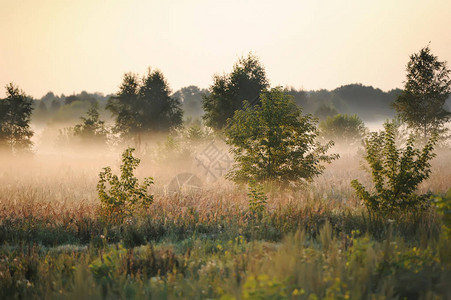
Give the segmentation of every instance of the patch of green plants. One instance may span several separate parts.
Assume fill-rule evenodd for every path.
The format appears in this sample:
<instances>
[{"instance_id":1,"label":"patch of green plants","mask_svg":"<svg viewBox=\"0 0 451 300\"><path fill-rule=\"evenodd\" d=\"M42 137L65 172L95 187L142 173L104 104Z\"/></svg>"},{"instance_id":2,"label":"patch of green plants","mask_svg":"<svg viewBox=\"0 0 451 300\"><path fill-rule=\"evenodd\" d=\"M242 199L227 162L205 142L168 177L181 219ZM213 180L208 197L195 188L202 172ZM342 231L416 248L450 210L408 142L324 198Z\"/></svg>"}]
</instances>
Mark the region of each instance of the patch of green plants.
<instances>
[{"instance_id":1,"label":"patch of green plants","mask_svg":"<svg viewBox=\"0 0 451 300\"><path fill-rule=\"evenodd\" d=\"M374 183L374 192L369 191L357 180L353 180L351 184L357 195L363 202L367 209L369 214L373 219L389 217L395 217L402 212L418 212L423 210L428 206L429 202L430 194L417 194L416 191L420 183L429 177L431 170L430 160L436 156L433 151L436 141L435 137L431 138L424 146L421 150L415 147L415 138L412 134L408 139L404 148L398 148L396 142L396 136L397 128L394 122L386 122L384 125L384 131L371 133L369 137L365 140L365 148L366 152L365 159L371 169L372 179Z\"/></svg>"},{"instance_id":2,"label":"patch of green plants","mask_svg":"<svg viewBox=\"0 0 451 300\"><path fill-rule=\"evenodd\" d=\"M120 166L121 176L114 175L110 167L106 167L99 174L100 179L97 185L98 194L101 202L102 212L109 222L118 223L122 223L126 217L132 217L134 212L138 209L148 208L153 202L153 195L149 193L148 188L153 182L153 178L149 177L145 178L143 183L139 185L139 180L134 176L134 171L140 163L140 159L133 157L134 148L127 148L122 155L122 165Z\"/></svg>"}]
</instances>

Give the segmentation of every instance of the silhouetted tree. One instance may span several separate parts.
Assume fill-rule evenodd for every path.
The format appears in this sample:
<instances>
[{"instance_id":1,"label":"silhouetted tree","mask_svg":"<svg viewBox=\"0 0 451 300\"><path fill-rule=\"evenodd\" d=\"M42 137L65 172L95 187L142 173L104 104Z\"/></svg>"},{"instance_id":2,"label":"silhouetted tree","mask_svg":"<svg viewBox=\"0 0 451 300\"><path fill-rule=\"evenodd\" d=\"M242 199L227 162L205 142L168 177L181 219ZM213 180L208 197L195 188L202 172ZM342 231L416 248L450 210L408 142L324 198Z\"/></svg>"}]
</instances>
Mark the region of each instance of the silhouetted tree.
<instances>
[{"instance_id":1,"label":"silhouetted tree","mask_svg":"<svg viewBox=\"0 0 451 300\"><path fill-rule=\"evenodd\" d=\"M171 92L169 86L162 73L158 70L154 71L149 70L148 74L141 80L138 79L137 75L130 73L125 74L118 94L108 100L107 107L113 114L116 118L116 123L113 131L125 134L137 134L154 131L166 131L177 126L181 125L183 112L179 100L170 96Z\"/></svg>"},{"instance_id":2,"label":"silhouetted tree","mask_svg":"<svg viewBox=\"0 0 451 300\"><path fill-rule=\"evenodd\" d=\"M259 102L259 96L261 92L267 89L269 85L264 68L261 64L256 56L249 54L247 57L239 59L237 63L234 65L233 70L230 74L220 75L215 75L213 79L213 83L208 90L210 94L203 97L203 106L205 113L203 117L207 126L217 129L222 129L226 124L227 119L233 117L234 112L243 108L243 101L246 100L250 103L254 104Z\"/></svg>"},{"instance_id":3,"label":"silhouetted tree","mask_svg":"<svg viewBox=\"0 0 451 300\"><path fill-rule=\"evenodd\" d=\"M30 118L33 110L32 103L32 99L26 96L25 93L12 83L11 83L6 86L6 98L1 100L0 101L0 146L7 147L13 152L24 150L29 150L32 145L30 138L33 136L33 132L30 128Z\"/></svg>"},{"instance_id":4,"label":"silhouetted tree","mask_svg":"<svg viewBox=\"0 0 451 300\"><path fill-rule=\"evenodd\" d=\"M410 127L420 133L425 140L434 132L443 133L446 131L444 124L449 121L451 114L445 107L445 103L451 92L451 86L450 71L447 67L446 62L440 62L437 57L432 54L428 46L411 56L406 68L407 74L403 93L397 98L393 105L401 118Z\"/></svg>"},{"instance_id":5,"label":"silhouetted tree","mask_svg":"<svg viewBox=\"0 0 451 300\"><path fill-rule=\"evenodd\" d=\"M142 84L139 90L139 99L141 102L143 114L139 115L141 118L141 126L146 131L166 131L170 129L182 125L182 120L183 112L181 108L181 104L179 100L170 96L172 93L166 80L161 72L157 70L153 71L149 70L147 75L143 80Z\"/></svg>"}]
</instances>

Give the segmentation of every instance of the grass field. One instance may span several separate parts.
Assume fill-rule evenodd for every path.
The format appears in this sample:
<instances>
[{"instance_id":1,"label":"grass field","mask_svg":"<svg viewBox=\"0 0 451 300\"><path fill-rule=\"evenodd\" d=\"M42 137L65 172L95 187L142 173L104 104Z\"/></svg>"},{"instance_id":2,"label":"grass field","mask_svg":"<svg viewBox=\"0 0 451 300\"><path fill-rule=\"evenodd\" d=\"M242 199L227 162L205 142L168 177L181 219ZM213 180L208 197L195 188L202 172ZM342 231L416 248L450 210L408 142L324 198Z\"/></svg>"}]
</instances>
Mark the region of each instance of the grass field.
<instances>
[{"instance_id":1,"label":"grass field","mask_svg":"<svg viewBox=\"0 0 451 300\"><path fill-rule=\"evenodd\" d=\"M222 180L204 185L202 189L170 194L166 191L167 184L175 174L193 170L177 162L158 164L144 156L137 177L154 176L155 182L151 189L155 199L149 210L142 210L123 224L106 223L101 216L96 187L100 170L110 164L117 171L119 153L92 152L75 155L55 154L48 158L42 154L14 160L2 155L0 171L0 299L61 299L236 299L451 299L451 240L442 227L447 224L433 204L425 213L408 212L393 220L369 221L366 211L356 197L349 183L354 178L371 187L371 176L361 167L359 154L353 153L343 154L340 159L329 165L323 175L301 190L268 193L268 201L260 218L249 210L247 189ZM449 151L443 151L433 161L432 176L420 186L420 192L430 191L436 195L443 195L451 187L451 156Z\"/></svg>"}]
</instances>

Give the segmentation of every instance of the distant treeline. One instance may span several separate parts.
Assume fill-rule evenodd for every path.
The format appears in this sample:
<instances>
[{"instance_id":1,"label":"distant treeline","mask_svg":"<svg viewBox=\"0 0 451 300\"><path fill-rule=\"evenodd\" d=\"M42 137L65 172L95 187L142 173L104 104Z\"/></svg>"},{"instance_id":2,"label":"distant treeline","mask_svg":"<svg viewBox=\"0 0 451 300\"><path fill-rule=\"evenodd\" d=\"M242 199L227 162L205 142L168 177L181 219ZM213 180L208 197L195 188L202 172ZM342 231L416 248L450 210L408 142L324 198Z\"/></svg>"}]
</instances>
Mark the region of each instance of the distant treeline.
<instances>
[{"instance_id":1,"label":"distant treeline","mask_svg":"<svg viewBox=\"0 0 451 300\"><path fill-rule=\"evenodd\" d=\"M349 84L337 88L331 91L325 89L316 91L306 91L291 89L287 90L288 94L292 95L296 103L303 108L304 113L311 113L322 119L338 113L351 115L356 114L363 120L367 122L386 119L395 116L395 110L390 106L402 91L401 89L396 89L386 92L371 86L365 86L361 84Z\"/></svg>"},{"instance_id":2,"label":"distant treeline","mask_svg":"<svg viewBox=\"0 0 451 300\"><path fill-rule=\"evenodd\" d=\"M292 88L286 88L286 92L294 97L295 102L302 107L304 113L311 113L322 119L338 113L345 114L357 114L362 120L369 122L393 117L396 111L390 106L402 90L396 89L386 92L374 87L360 84L349 84L330 90L305 91ZM59 122L77 121L89 108L93 103L97 102L104 118L109 119L112 115L104 110L107 102L112 95L104 95L100 93L91 93L83 92L67 96L63 95L59 96L50 91L40 99L34 100L35 108L33 118L35 122L46 122L50 121ZM184 118L189 120L200 119L204 113L202 106L202 95L207 94L208 90L192 85L177 90L172 96L180 100L184 113Z\"/></svg>"}]
</instances>

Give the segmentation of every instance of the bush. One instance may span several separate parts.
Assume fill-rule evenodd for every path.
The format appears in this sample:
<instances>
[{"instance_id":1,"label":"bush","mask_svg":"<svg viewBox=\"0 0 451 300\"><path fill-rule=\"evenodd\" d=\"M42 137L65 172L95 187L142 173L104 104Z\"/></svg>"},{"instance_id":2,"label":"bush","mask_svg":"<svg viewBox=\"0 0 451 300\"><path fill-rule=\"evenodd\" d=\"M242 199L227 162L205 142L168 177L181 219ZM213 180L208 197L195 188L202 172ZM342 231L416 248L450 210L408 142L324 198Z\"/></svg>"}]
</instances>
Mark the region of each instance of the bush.
<instances>
[{"instance_id":1,"label":"bush","mask_svg":"<svg viewBox=\"0 0 451 300\"><path fill-rule=\"evenodd\" d=\"M153 200L153 195L149 194L147 189L153 182L153 177L146 177L143 184L139 185L138 179L134 176L133 172L140 163L140 159L133 157L134 148L127 148L122 155L121 175L120 178L116 175L112 174L111 168L107 167L103 169L104 171L99 173L100 180L97 185L98 194L102 204L102 211L108 221L122 223L125 217L132 217L132 212L139 208L146 208L152 204ZM107 192L107 185L110 187Z\"/></svg>"},{"instance_id":2,"label":"bush","mask_svg":"<svg viewBox=\"0 0 451 300\"><path fill-rule=\"evenodd\" d=\"M429 177L430 173L430 165L429 161L434 157L433 148L436 142L436 138L431 138L421 150L414 148L415 137L411 134L406 143L405 148L399 149L396 146L396 125L392 122L386 122L384 125L385 131L377 132L373 132L365 141L366 154L365 159L370 166L375 190L374 194L369 192L358 180L354 180L350 183L355 190L357 195L363 202L372 216L393 216L400 212L407 212L425 208L430 196L429 194L417 195L415 192L418 186L421 182Z\"/></svg>"},{"instance_id":3,"label":"bush","mask_svg":"<svg viewBox=\"0 0 451 300\"><path fill-rule=\"evenodd\" d=\"M339 156L334 154L328 156L327 151L332 146L333 141L321 146L316 140L318 133L315 120L309 115L303 116L300 109L289 95L283 93L282 89L276 88L268 92L262 93L260 97L261 104L253 106L246 102L243 110L236 111L234 117L228 121L229 126L226 131L227 143L233 147L232 151L236 163L227 176L237 182L247 182L253 180L259 183L273 183L279 186L291 185L298 186L308 181L312 181L314 177L322 174L324 167L321 163L329 163Z\"/></svg>"},{"instance_id":4,"label":"bush","mask_svg":"<svg viewBox=\"0 0 451 300\"><path fill-rule=\"evenodd\" d=\"M364 124L362 120L356 115L337 114L333 117L329 117L325 120L320 123L319 126L321 136L327 140L332 140L337 143L344 145L348 147L352 145L360 144L366 133L366 129Z\"/></svg>"}]
</instances>

